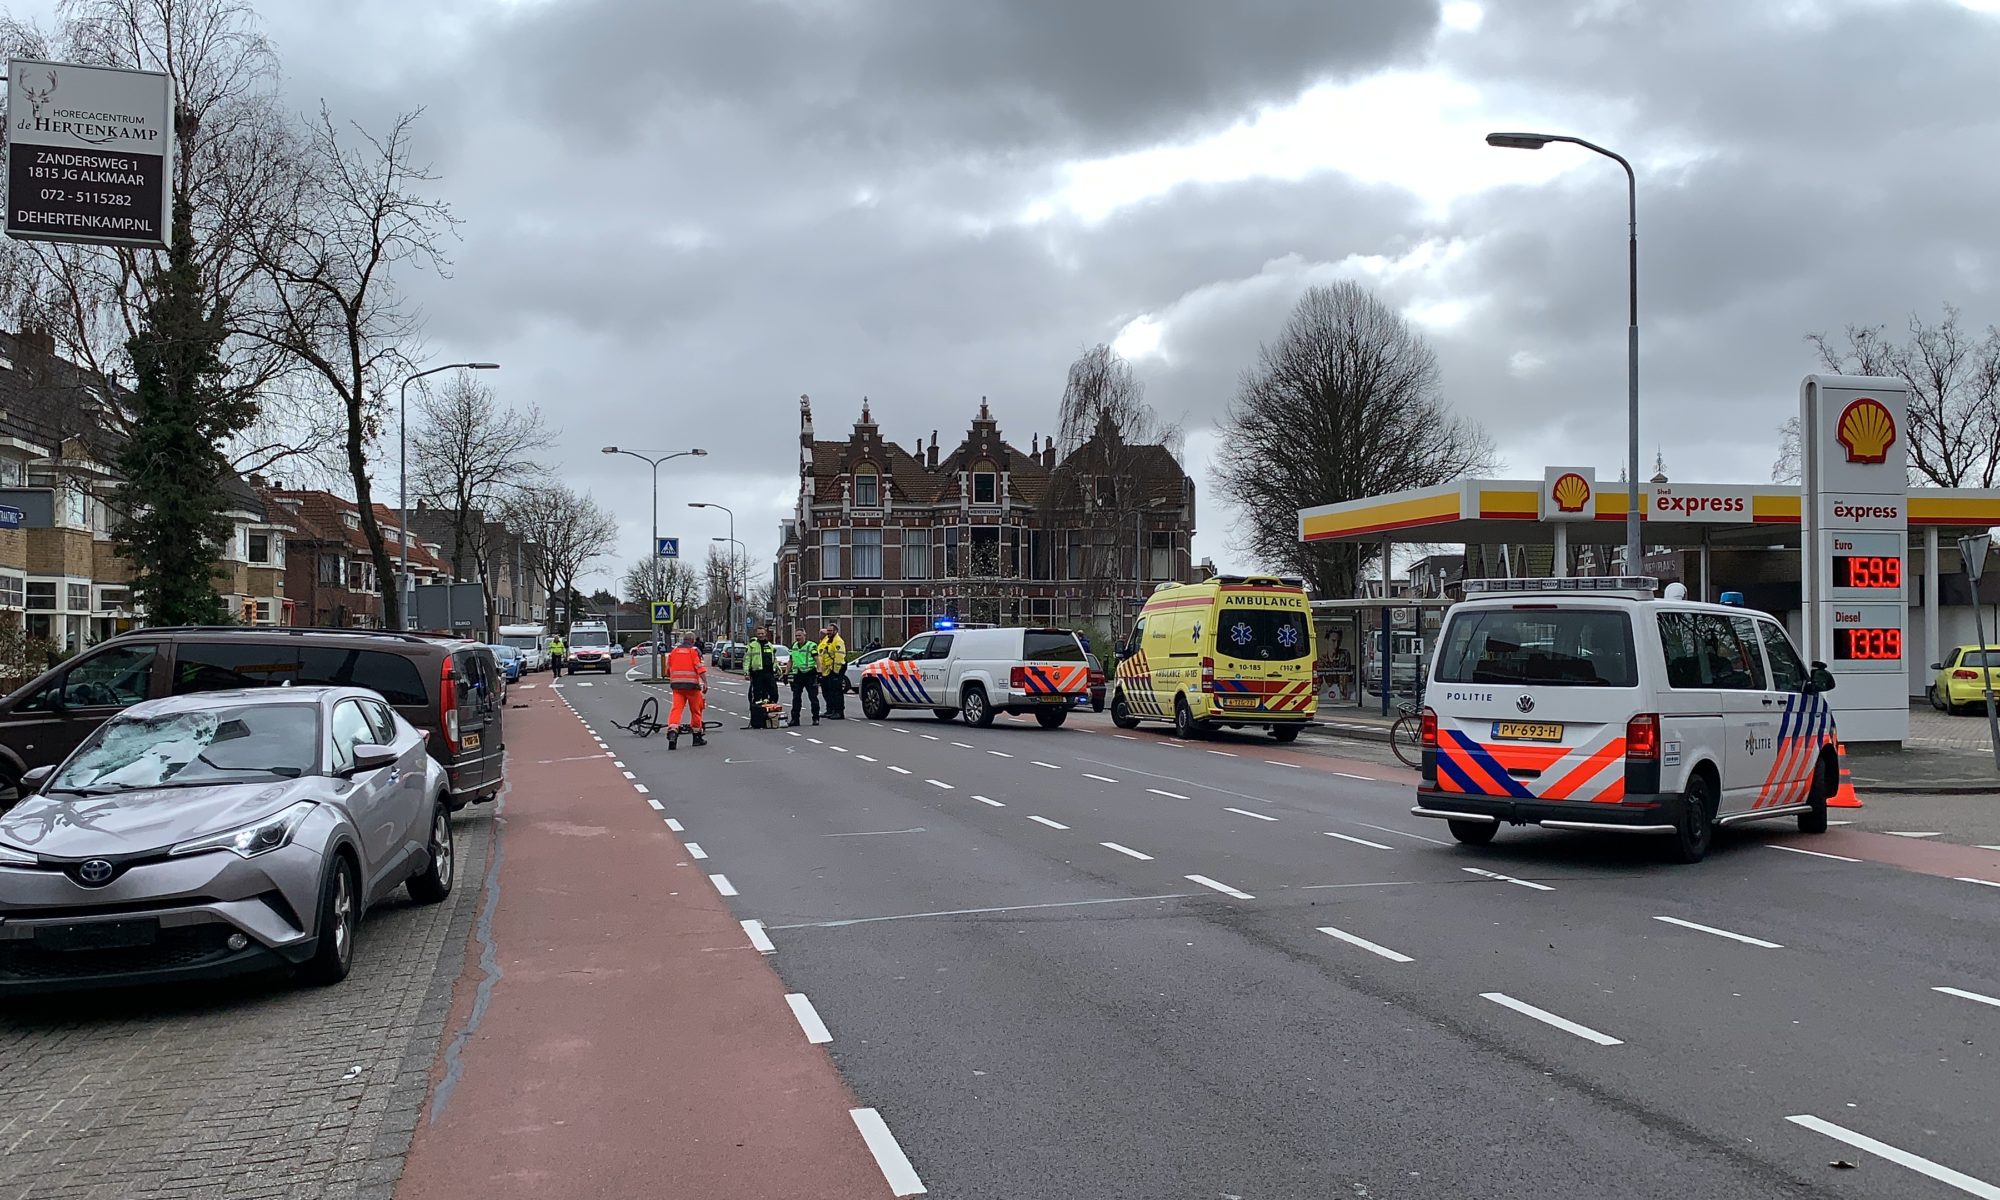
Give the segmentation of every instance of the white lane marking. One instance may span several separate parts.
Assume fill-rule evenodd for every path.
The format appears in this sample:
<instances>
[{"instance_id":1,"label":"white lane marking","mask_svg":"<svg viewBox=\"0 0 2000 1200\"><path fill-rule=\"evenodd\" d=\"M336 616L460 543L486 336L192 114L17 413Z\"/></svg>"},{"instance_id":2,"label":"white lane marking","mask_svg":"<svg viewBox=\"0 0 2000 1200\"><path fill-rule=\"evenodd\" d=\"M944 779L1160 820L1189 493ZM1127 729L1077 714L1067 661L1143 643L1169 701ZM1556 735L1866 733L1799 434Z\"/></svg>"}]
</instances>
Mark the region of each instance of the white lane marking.
<instances>
[{"instance_id":1,"label":"white lane marking","mask_svg":"<svg viewBox=\"0 0 2000 1200\"><path fill-rule=\"evenodd\" d=\"M1141 861L1151 861L1153 856L1135 850L1115 842L1106 841L1098 844L1102 846Z\"/></svg>"},{"instance_id":2,"label":"white lane marking","mask_svg":"<svg viewBox=\"0 0 2000 1200\"><path fill-rule=\"evenodd\" d=\"M2000 1200L2000 1188L1929 1160L1811 1115L1803 1114L1786 1117L1787 1121L1872 1154L1983 1200Z\"/></svg>"},{"instance_id":3,"label":"white lane marking","mask_svg":"<svg viewBox=\"0 0 2000 1200\"><path fill-rule=\"evenodd\" d=\"M1236 753L1211 749L1205 751L1206 753L1219 756L1230 757L1239 757Z\"/></svg>"},{"instance_id":4,"label":"white lane marking","mask_svg":"<svg viewBox=\"0 0 2000 1200\"><path fill-rule=\"evenodd\" d=\"M1005 807L1005 803L984 796L975 794L972 798L987 805L995 807Z\"/></svg>"},{"instance_id":5,"label":"white lane marking","mask_svg":"<svg viewBox=\"0 0 2000 1200\"><path fill-rule=\"evenodd\" d=\"M836 928L861 924L967 915L983 915L1018 911L1148 901L1160 901L1189 898L1193 895L1184 892L1143 896L1119 897L1076 901L924 912L798 923L773 927L779 930L806 928Z\"/></svg>"},{"instance_id":6,"label":"white lane marking","mask_svg":"<svg viewBox=\"0 0 2000 1200\"><path fill-rule=\"evenodd\" d=\"M641 795L649 794L649 789L646 785L635 783L635 790Z\"/></svg>"},{"instance_id":7,"label":"white lane marking","mask_svg":"<svg viewBox=\"0 0 2000 1200\"><path fill-rule=\"evenodd\" d=\"M1331 774L1341 777L1356 780L1375 782L1381 781L1376 777L1338 771L1332 771Z\"/></svg>"},{"instance_id":8,"label":"white lane marking","mask_svg":"<svg viewBox=\"0 0 2000 1200\"><path fill-rule=\"evenodd\" d=\"M1850 826L1855 823L1851 820L1829 820L1829 826ZM1991 848L2000 848L2000 847L1988 847Z\"/></svg>"},{"instance_id":9,"label":"white lane marking","mask_svg":"<svg viewBox=\"0 0 2000 1200\"><path fill-rule=\"evenodd\" d=\"M1955 881L1971 883L1991 887L2000 888L2000 882L1991 881L1974 877L1954 877Z\"/></svg>"},{"instance_id":10,"label":"white lane marking","mask_svg":"<svg viewBox=\"0 0 2000 1200\"><path fill-rule=\"evenodd\" d=\"M627 765L622 761L614 760L612 766L622 769Z\"/></svg>"},{"instance_id":11,"label":"white lane marking","mask_svg":"<svg viewBox=\"0 0 2000 1200\"><path fill-rule=\"evenodd\" d=\"M894 765L888 765L888 769L894 772L906 775L913 773L902 767Z\"/></svg>"},{"instance_id":12,"label":"white lane marking","mask_svg":"<svg viewBox=\"0 0 2000 1200\"><path fill-rule=\"evenodd\" d=\"M648 797L647 802L648 806L657 811L663 810L663 805L656 799Z\"/></svg>"},{"instance_id":13,"label":"white lane marking","mask_svg":"<svg viewBox=\"0 0 2000 1200\"><path fill-rule=\"evenodd\" d=\"M798 737L804 736L796 731L787 731L789 736Z\"/></svg>"},{"instance_id":14,"label":"white lane marking","mask_svg":"<svg viewBox=\"0 0 2000 1200\"><path fill-rule=\"evenodd\" d=\"M1063 824L1039 815L1029 815L1028 819L1058 830L1066 830L1070 827Z\"/></svg>"},{"instance_id":15,"label":"white lane marking","mask_svg":"<svg viewBox=\"0 0 2000 1200\"><path fill-rule=\"evenodd\" d=\"M1319 927L1319 932L1382 957L1391 961L1401 963L1414 962L1412 958L1375 943L1333 927Z\"/></svg>"},{"instance_id":16,"label":"white lane marking","mask_svg":"<svg viewBox=\"0 0 2000 1200\"><path fill-rule=\"evenodd\" d=\"M738 891L724 874L711 874L709 878L720 894L726 897L739 895Z\"/></svg>"},{"instance_id":17,"label":"white lane marking","mask_svg":"<svg viewBox=\"0 0 2000 1200\"><path fill-rule=\"evenodd\" d=\"M1188 796L1159 789L1149 788L1147 789L1148 793L1179 800L1189 800Z\"/></svg>"},{"instance_id":18,"label":"white lane marking","mask_svg":"<svg viewBox=\"0 0 2000 1200\"><path fill-rule=\"evenodd\" d=\"M1770 848L1782 850L1789 852L1849 863L1856 863L1860 861L1854 858L1794 847L1765 843Z\"/></svg>"},{"instance_id":19,"label":"white lane marking","mask_svg":"<svg viewBox=\"0 0 2000 1200\"><path fill-rule=\"evenodd\" d=\"M676 819L671 818L667 818L665 822L668 828L675 832L684 832L684 827L682 823Z\"/></svg>"},{"instance_id":20,"label":"white lane marking","mask_svg":"<svg viewBox=\"0 0 2000 1200\"><path fill-rule=\"evenodd\" d=\"M1483 998L1581 1038L1602 1046L1614 1046L1623 1044L1620 1040L1536 1007L1499 992L1480 993Z\"/></svg>"},{"instance_id":21,"label":"white lane marking","mask_svg":"<svg viewBox=\"0 0 2000 1200\"><path fill-rule=\"evenodd\" d=\"M1038 760L1030 760L1032 764L1038 766L1054 770L1058 770L1062 769L1058 765L1045 762Z\"/></svg>"},{"instance_id":22,"label":"white lane marking","mask_svg":"<svg viewBox=\"0 0 2000 1200\"><path fill-rule=\"evenodd\" d=\"M926 778L925 782L941 789L946 790L955 790L955 785L931 778Z\"/></svg>"},{"instance_id":23,"label":"white lane marking","mask_svg":"<svg viewBox=\"0 0 2000 1200\"><path fill-rule=\"evenodd\" d=\"M1948 986L1939 986L1930 989L1937 992L2000 1008L2000 999Z\"/></svg>"},{"instance_id":24,"label":"white lane marking","mask_svg":"<svg viewBox=\"0 0 2000 1200\"><path fill-rule=\"evenodd\" d=\"M1392 850L1393 848L1388 845L1349 835L1324 830L1324 835L1349 842L1383 850Z\"/></svg>"},{"instance_id":25,"label":"white lane marking","mask_svg":"<svg viewBox=\"0 0 2000 1200\"><path fill-rule=\"evenodd\" d=\"M1226 811L1252 818L1270 822L1276 822L1278 818L1250 811L1232 807L1224 809Z\"/></svg>"},{"instance_id":26,"label":"white lane marking","mask_svg":"<svg viewBox=\"0 0 2000 1200\"><path fill-rule=\"evenodd\" d=\"M751 919L741 921L740 923L753 947L761 953L770 954L775 952L775 947L765 930L763 923L758 920Z\"/></svg>"},{"instance_id":27,"label":"white lane marking","mask_svg":"<svg viewBox=\"0 0 2000 1200\"><path fill-rule=\"evenodd\" d=\"M883 836L926 832L925 827L913 827L905 829L881 831L871 831L831 833L821 835L827 837Z\"/></svg>"},{"instance_id":28,"label":"white lane marking","mask_svg":"<svg viewBox=\"0 0 2000 1200\"><path fill-rule=\"evenodd\" d=\"M872 727L881 728L882 726L880 722L873 721L869 721L868 724Z\"/></svg>"},{"instance_id":29,"label":"white lane marking","mask_svg":"<svg viewBox=\"0 0 2000 1200\"><path fill-rule=\"evenodd\" d=\"M1205 876L1191 874L1183 877L1189 880L1236 898L1246 900L1255 899L1252 895Z\"/></svg>"},{"instance_id":30,"label":"white lane marking","mask_svg":"<svg viewBox=\"0 0 2000 1200\"><path fill-rule=\"evenodd\" d=\"M814 737L808 737L807 740L813 744L820 745L824 744L821 739Z\"/></svg>"},{"instance_id":31,"label":"white lane marking","mask_svg":"<svg viewBox=\"0 0 2000 1200\"><path fill-rule=\"evenodd\" d=\"M935 735L927 734L921 735L921 737L926 740L937 741L942 740Z\"/></svg>"},{"instance_id":32,"label":"white lane marking","mask_svg":"<svg viewBox=\"0 0 2000 1200\"><path fill-rule=\"evenodd\" d=\"M1010 758L1015 757L1011 754L995 750L987 750L987 754L1004 758Z\"/></svg>"},{"instance_id":33,"label":"white lane marking","mask_svg":"<svg viewBox=\"0 0 2000 1200\"><path fill-rule=\"evenodd\" d=\"M1536 890L1547 891L1554 891L1552 887L1487 870L1465 866L1462 870L1480 876Z\"/></svg>"},{"instance_id":34,"label":"white lane marking","mask_svg":"<svg viewBox=\"0 0 2000 1200\"><path fill-rule=\"evenodd\" d=\"M918 1175L875 1108L856 1108L849 1111L850 1115L895 1196L900 1197L925 1194L926 1190Z\"/></svg>"},{"instance_id":35,"label":"white lane marking","mask_svg":"<svg viewBox=\"0 0 2000 1200\"><path fill-rule=\"evenodd\" d=\"M954 741L950 743L953 747L961 748L975 748L971 744Z\"/></svg>"},{"instance_id":36,"label":"white lane marking","mask_svg":"<svg viewBox=\"0 0 2000 1200\"><path fill-rule=\"evenodd\" d=\"M1117 779L1092 773L1084 772L1084 777L1103 782L1110 783L1115 783L1119 782Z\"/></svg>"},{"instance_id":37,"label":"white lane marking","mask_svg":"<svg viewBox=\"0 0 2000 1200\"><path fill-rule=\"evenodd\" d=\"M1781 944L1669 916L1654 916L1655 920L1681 927L1702 932L1762 948L1776 949L1783 948Z\"/></svg>"},{"instance_id":38,"label":"white lane marking","mask_svg":"<svg viewBox=\"0 0 2000 1200\"><path fill-rule=\"evenodd\" d=\"M858 753L854 754L857 760L872 763L879 761L871 756Z\"/></svg>"},{"instance_id":39,"label":"white lane marking","mask_svg":"<svg viewBox=\"0 0 2000 1200\"><path fill-rule=\"evenodd\" d=\"M1884 831L1890 836L1909 838L1933 838L1941 835L1937 832L1915 832L1893 831Z\"/></svg>"},{"instance_id":40,"label":"white lane marking","mask_svg":"<svg viewBox=\"0 0 2000 1200\"><path fill-rule=\"evenodd\" d=\"M595 685L591 682L587 681L577 681L576 686L583 687L590 687Z\"/></svg>"},{"instance_id":41,"label":"white lane marking","mask_svg":"<svg viewBox=\"0 0 2000 1200\"><path fill-rule=\"evenodd\" d=\"M698 860L706 860L709 856L699 843L689 841L685 845L690 856Z\"/></svg>"},{"instance_id":42,"label":"white lane marking","mask_svg":"<svg viewBox=\"0 0 2000 1200\"><path fill-rule=\"evenodd\" d=\"M900 734L908 734L912 731L902 728L895 728L893 731Z\"/></svg>"},{"instance_id":43,"label":"white lane marking","mask_svg":"<svg viewBox=\"0 0 2000 1200\"><path fill-rule=\"evenodd\" d=\"M627 780L635 780L636 778L635 774L628 770L621 772Z\"/></svg>"},{"instance_id":44,"label":"white lane marking","mask_svg":"<svg viewBox=\"0 0 2000 1200\"><path fill-rule=\"evenodd\" d=\"M831 1043L832 1036L807 996L802 993L787 993L785 998L809 1043L818 1044Z\"/></svg>"},{"instance_id":45,"label":"white lane marking","mask_svg":"<svg viewBox=\"0 0 2000 1200\"><path fill-rule=\"evenodd\" d=\"M1277 760L1263 760L1266 764L1295 769L1304 769L1297 764L1285 762Z\"/></svg>"},{"instance_id":46,"label":"white lane marking","mask_svg":"<svg viewBox=\"0 0 2000 1200\"><path fill-rule=\"evenodd\" d=\"M1126 740L1143 740L1131 735L1119 733L1111 735L1115 738Z\"/></svg>"},{"instance_id":47,"label":"white lane marking","mask_svg":"<svg viewBox=\"0 0 2000 1200\"><path fill-rule=\"evenodd\" d=\"M2000 851L2000 845L1981 845L1977 848L1993 851Z\"/></svg>"},{"instance_id":48,"label":"white lane marking","mask_svg":"<svg viewBox=\"0 0 2000 1200\"><path fill-rule=\"evenodd\" d=\"M837 752L846 753L848 752L846 748L836 745L829 745L828 748Z\"/></svg>"}]
</instances>

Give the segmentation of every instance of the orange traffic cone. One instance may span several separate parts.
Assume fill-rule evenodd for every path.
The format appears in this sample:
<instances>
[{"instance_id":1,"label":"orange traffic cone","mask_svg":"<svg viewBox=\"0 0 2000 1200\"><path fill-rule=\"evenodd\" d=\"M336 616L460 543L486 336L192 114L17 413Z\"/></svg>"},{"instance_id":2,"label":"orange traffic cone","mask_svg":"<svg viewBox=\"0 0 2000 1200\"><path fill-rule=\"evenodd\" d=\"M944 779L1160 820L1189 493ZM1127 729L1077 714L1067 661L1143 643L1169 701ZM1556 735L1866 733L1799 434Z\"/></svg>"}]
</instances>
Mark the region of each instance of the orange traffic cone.
<instances>
[{"instance_id":1,"label":"orange traffic cone","mask_svg":"<svg viewBox=\"0 0 2000 1200\"><path fill-rule=\"evenodd\" d=\"M1835 793L1827 802L1829 808L1859 808L1864 807L1852 786L1850 772L1846 762L1845 744L1837 743L1836 747L1839 764L1839 784Z\"/></svg>"}]
</instances>

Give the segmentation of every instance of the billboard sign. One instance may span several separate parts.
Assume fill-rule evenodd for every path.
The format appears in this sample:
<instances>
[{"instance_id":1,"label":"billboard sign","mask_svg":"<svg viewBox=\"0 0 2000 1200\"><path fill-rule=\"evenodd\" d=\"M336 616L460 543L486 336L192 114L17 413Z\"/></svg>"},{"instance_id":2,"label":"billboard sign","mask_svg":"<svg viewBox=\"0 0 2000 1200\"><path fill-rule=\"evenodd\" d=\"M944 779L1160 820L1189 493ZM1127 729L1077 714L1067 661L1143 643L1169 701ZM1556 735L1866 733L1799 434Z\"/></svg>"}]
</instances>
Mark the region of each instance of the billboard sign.
<instances>
[{"instance_id":1,"label":"billboard sign","mask_svg":"<svg viewBox=\"0 0 2000 1200\"><path fill-rule=\"evenodd\" d=\"M168 246L174 159L171 82L164 73L20 59L10 61L7 111L8 179L5 232L13 238L161 248Z\"/></svg>"}]
</instances>

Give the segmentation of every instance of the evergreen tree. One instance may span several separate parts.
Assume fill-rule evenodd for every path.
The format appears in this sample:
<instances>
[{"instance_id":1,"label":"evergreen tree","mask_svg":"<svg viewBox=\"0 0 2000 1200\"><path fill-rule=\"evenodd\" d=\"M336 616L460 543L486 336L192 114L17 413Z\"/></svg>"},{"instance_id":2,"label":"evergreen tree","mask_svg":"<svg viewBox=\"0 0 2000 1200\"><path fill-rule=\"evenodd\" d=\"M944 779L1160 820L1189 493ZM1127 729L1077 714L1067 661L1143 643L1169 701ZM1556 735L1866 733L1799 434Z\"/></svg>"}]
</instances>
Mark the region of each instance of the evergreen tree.
<instances>
[{"instance_id":1,"label":"evergreen tree","mask_svg":"<svg viewBox=\"0 0 2000 1200\"><path fill-rule=\"evenodd\" d=\"M218 557L233 533L225 484L232 471L222 447L255 417L254 402L228 392L220 350L227 332L221 311L205 311L204 292L194 253L191 206L184 197L174 204L172 243L162 275L156 280L142 329L127 342L136 377L134 420L116 462L123 482L117 489L117 507L123 514L116 536L116 552L134 563L133 592L154 625L216 623L227 618L215 587Z\"/></svg>"}]
</instances>

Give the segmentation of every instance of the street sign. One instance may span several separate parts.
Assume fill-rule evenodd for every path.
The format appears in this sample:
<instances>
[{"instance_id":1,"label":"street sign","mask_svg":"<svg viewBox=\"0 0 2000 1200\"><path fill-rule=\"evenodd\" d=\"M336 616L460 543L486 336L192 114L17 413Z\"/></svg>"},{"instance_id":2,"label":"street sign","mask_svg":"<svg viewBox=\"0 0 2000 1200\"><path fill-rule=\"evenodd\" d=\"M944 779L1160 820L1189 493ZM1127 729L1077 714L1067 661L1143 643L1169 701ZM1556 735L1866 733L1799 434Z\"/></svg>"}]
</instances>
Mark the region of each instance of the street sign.
<instances>
[{"instance_id":1,"label":"street sign","mask_svg":"<svg viewBox=\"0 0 2000 1200\"><path fill-rule=\"evenodd\" d=\"M670 559L678 559L679 541L677 537L658 537L656 548L656 557Z\"/></svg>"},{"instance_id":2,"label":"street sign","mask_svg":"<svg viewBox=\"0 0 2000 1200\"><path fill-rule=\"evenodd\" d=\"M7 505L0 505L0 529L17 529L22 527L26 520L27 515L22 509Z\"/></svg>"},{"instance_id":3,"label":"street sign","mask_svg":"<svg viewBox=\"0 0 2000 1200\"><path fill-rule=\"evenodd\" d=\"M1957 539L1964 569L1969 581L1976 584L1980 580L1991 541L1990 535L1976 535Z\"/></svg>"},{"instance_id":4,"label":"street sign","mask_svg":"<svg viewBox=\"0 0 2000 1200\"><path fill-rule=\"evenodd\" d=\"M5 233L13 238L163 248L168 247L174 159L171 81L164 73L21 59L10 61L7 106L8 176Z\"/></svg>"},{"instance_id":5,"label":"street sign","mask_svg":"<svg viewBox=\"0 0 2000 1200\"><path fill-rule=\"evenodd\" d=\"M651 620L654 625L671 625L674 621L674 603L666 601L656 601L651 604Z\"/></svg>"}]
</instances>

